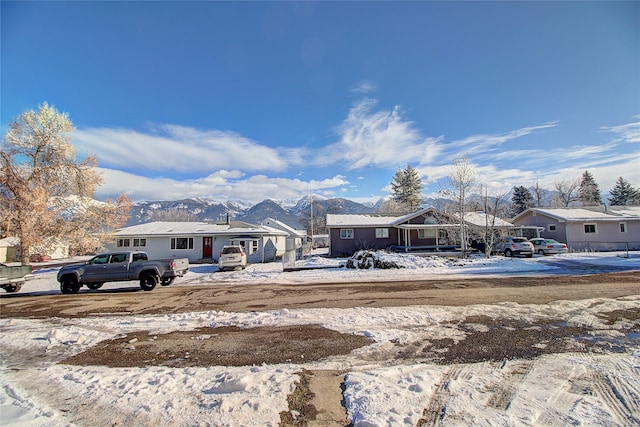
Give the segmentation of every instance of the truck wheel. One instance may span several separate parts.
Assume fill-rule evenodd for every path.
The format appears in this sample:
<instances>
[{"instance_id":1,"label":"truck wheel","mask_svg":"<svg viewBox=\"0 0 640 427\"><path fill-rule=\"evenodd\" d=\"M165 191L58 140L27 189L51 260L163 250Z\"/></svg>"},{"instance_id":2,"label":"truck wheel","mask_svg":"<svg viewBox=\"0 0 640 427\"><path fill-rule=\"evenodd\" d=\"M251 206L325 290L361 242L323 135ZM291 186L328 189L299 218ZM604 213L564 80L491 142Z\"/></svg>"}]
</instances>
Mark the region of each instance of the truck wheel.
<instances>
[{"instance_id":1,"label":"truck wheel","mask_svg":"<svg viewBox=\"0 0 640 427\"><path fill-rule=\"evenodd\" d=\"M158 280L157 276L151 274L147 274L143 276L142 276L140 280L140 286L142 290L147 291L152 291L156 286L158 282Z\"/></svg>"},{"instance_id":2,"label":"truck wheel","mask_svg":"<svg viewBox=\"0 0 640 427\"><path fill-rule=\"evenodd\" d=\"M103 285L103 283L87 283L86 285L89 289L94 290L100 289Z\"/></svg>"},{"instance_id":3,"label":"truck wheel","mask_svg":"<svg viewBox=\"0 0 640 427\"><path fill-rule=\"evenodd\" d=\"M176 277L172 277L168 278L163 278L160 283L162 287L163 286L168 286L172 284L174 282L175 278Z\"/></svg>"},{"instance_id":4,"label":"truck wheel","mask_svg":"<svg viewBox=\"0 0 640 427\"><path fill-rule=\"evenodd\" d=\"M61 281L60 286L61 292L64 294L75 294L79 293L80 285L75 277L70 277L72 278L65 278Z\"/></svg>"},{"instance_id":5,"label":"truck wheel","mask_svg":"<svg viewBox=\"0 0 640 427\"><path fill-rule=\"evenodd\" d=\"M23 285L23 283L11 283L13 284L6 285L4 288L6 292L10 293L14 293L19 291Z\"/></svg>"}]
</instances>

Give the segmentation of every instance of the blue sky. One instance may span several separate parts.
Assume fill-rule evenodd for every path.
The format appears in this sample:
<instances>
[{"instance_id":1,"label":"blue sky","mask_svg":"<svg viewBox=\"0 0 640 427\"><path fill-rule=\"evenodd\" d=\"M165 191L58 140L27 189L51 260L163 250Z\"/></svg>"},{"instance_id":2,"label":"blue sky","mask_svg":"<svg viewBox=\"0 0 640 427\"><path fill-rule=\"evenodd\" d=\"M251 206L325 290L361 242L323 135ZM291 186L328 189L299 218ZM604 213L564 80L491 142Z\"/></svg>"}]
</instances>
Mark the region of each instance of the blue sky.
<instances>
[{"instance_id":1,"label":"blue sky","mask_svg":"<svg viewBox=\"0 0 640 427\"><path fill-rule=\"evenodd\" d=\"M576 179L588 169L606 193L620 176L640 186L640 2L68 2L1 2L1 124L3 134L16 115L45 101L68 114L77 127L73 139L79 154L96 154L105 180L95 196L102 199L125 192L135 200L163 200L199 197L217 200L295 200L309 192L364 201L386 196L395 171L410 164L422 174L425 197L434 195L442 188L453 158L466 153L478 171L479 181L497 195L515 186L536 184L551 189L556 181Z\"/></svg>"}]
</instances>

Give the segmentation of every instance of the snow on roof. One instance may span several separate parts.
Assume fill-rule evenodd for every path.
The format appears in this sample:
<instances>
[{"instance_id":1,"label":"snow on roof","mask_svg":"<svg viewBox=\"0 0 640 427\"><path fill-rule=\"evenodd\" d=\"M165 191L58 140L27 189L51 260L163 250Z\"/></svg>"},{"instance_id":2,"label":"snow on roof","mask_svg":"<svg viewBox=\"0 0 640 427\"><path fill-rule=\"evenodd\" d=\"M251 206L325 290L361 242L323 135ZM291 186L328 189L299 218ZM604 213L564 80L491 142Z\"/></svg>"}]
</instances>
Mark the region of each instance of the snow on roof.
<instances>
[{"instance_id":1,"label":"snow on roof","mask_svg":"<svg viewBox=\"0 0 640 427\"><path fill-rule=\"evenodd\" d=\"M493 221L494 227L514 227L514 225L508 221L495 216L495 221L492 216L487 214L483 212L473 212L471 213L465 213L465 221L470 224L478 226L482 226L491 225Z\"/></svg>"},{"instance_id":2,"label":"snow on roof","mask_svg":"<svg viewBox=\"0 0 640 427\"><path fill-rule=\"evenodd\" d=\"M120 229L115 232L115 236L152 236L175 235L185 235L236 234L240 233L245 234L255 234L286 235L286 232L270 227L265 227L237 221L233 221L229 224L225 223L221 224L202 222L162 222L158 221L126 227Z\"/></svg>"},{"instance_id":3,"label":"snow on roof","mask_svg":"<svg viewBox=\"0 0 640 427\"><path fill-rule=\"evenodd\" d=\"M381 215L369 214L327 214L326 219L326 227L333 227L344 226L361 227L384 226L390 226L400 218L403 218L399 216Z\"/></svg>"},{"instance_id":4,"label":"snow on roof","mask_svg":"<svg viewBox=\"0 0 640 427\"><path fill-rule=\"evenodd\" d=\"M307 235L307 231L300 229L295 229L291 227L283 222L276 219L271 218L267 218L260 224L264 227L268 227L273 228L280 230L286 231L290 236L303 237Z\"/></svg>"},{"instance_id":5,"label":"snow on roof","mask_svg":"<svg viewBox=\"0 0 640 427\"><path fill-rule=\"evenodd\" d=\"M640 206L608 206L604 207L563 208L536 208L530 210L532 211L558 219L560 221L617 221L621 219L640 219Z\"/></svg>"}]
</instances>

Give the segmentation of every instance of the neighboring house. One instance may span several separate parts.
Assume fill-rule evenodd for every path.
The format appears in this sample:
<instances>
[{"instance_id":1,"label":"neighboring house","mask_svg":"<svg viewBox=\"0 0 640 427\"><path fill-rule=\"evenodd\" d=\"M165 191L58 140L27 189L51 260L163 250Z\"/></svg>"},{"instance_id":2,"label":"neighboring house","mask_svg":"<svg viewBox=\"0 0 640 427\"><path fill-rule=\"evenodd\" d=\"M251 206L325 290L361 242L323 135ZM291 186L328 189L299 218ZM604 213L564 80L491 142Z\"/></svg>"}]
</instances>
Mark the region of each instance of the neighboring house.
<instances>
[{"instance_id":1,"label":"neighboring house","mask_svg":"<svg viewBox=\"0 0 640 427\"><path fill-rule=\"evenodd\" d=\"M20 240L14 237L8 237L0 240L0 263L11 263L20 261L19 246Z\"/></svg>"},{"instance_id":2,"label":"neighboring house","mask_svg":"<svg viewBox=\"0 0 640 427\"><path fill-rule=\"evenodd\" d=\"M244 247L248 263L268 262L273 261L285 251L288 232L264 225L256 225L238 221L228 221L222 224L202 222L152 222L118 229L115 233L115 241L107 246L107 250L139 250L147 252L150 258L189 258L189 262L216 262L223 245L240 245Z\"/></svg>"},{"instance_id":3,"label":"neighboring house","mask_svg":"<svg viewBox=\"0 0 640 427\"><path fill-rule=\"evenodd\" d=\"M598 207L564 208L531 208L521 213L512 220L515 225L537 226L543 228L540 236L554 239L567 244L570 250L595 250L599 251L618 250L640 250L640 206L600 206Z\"/></svg>"},{"instance_id":4,"label":"neighboring house","mask_svg":"<svg viewBox=\"0 0 640 427\"><path fill-rule=\"evenodd\" d=\"M63 259L69 257L69 245L59 244L54 247L43 250L34 245L30 250L30 262L41 262L53 259ZM0 262L5 263L20 262L20 240L16 237L9 237L0 240Z\"/></svg>"},{"instance_id":5,"label":"neighboring house","mask_svg":"<svg viewBox=\"0 0 640 427\"><path fill-rule=\"evenodd\" d=\"M461 225L456 216L443 213L433 208L427 208L407 215L353 214L327 214L326 225L329 232L329 251L331 256L349 256L361 249L389 249L403 251L449 251L460 249L460 233ZM474 213L465 214L465 232L475 240L473 236L482 233L486 224L491 224L491 218L482 213ZM508 222L496 217L493 227L498 235L509 234L519 235L518 229Z\"/></svg>"}]
</instances>

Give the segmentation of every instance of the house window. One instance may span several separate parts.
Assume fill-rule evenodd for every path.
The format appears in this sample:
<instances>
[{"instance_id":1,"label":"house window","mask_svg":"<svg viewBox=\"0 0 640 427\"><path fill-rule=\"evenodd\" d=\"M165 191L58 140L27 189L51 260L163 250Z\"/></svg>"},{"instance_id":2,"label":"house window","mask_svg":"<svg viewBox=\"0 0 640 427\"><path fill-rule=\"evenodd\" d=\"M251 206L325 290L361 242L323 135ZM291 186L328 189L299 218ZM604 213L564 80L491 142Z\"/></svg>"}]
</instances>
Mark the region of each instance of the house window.
<instances>
[{"instance_id":1,"label":"house window","mask_svg":"<svg viewBox=\"0 0 640 427\"><path fill-rule=\"evenodd\" d=\"M434 229L418 229L418 238L420 239L431 238L435 238L436 236L436 230Z\"/></svg>"},{"instance_id":2,"label":"house window","mask_svg":"<svg viewBox=\"0 0 640 427\"><path fill-rule=\"evenodd\" d=\"M387 228L376 228L376 238L389 238L389 229Z\"/></svg>"},{"instance_id":3,"label":"house window","mask_svg":"<svg viewBox=\"0 0 640 427\"><path fill-rule=\"evenodd\" d=\"M126 238L128 239L117 239L117 247L130 247L130 239Z\"/></svg>"},{"instance_id":4,"label":"house window","mask_svg":"<svg viewBox=\"0 0 640 427\"><path fill-rule=\"evenodd\" d=\"M177 238L171 238L171 249L174 250L184 250L193 249L193 238L188 238L181 237Z\"/></svg>"},{"instance_id":5,"label":"house window","mask_svg":"<svg viewBox=\"0 0 640 427\"><path fill-rule=\"evenodd\" d=\"M353 229L340 229L340 238L343 239L353 239L354 235Z\"/></svg>"},{"instance_id":6,"label":"house window","mask_svg":"<svg viewBox=\"0 0 640 427\"><path fill-rule=\"evenodd\" d=\"M256 240L252 241L251 252L251 253L255 253L258 252L258 242L259 241Z\"/></svg>"},{"instance_id":7,"label":"house window","mask_svg":"<svg viewBox=\"0 0 640 427\"><path fill-rule=\"evenodd\" d=\"M146 247L146 238L134 238L133 241L133 246L136 247Z\"/></svg>"},{"instance_id":8,"label":"house window","mask_svg":"<svg viewBox=\"0 0 640 427\"><path fill-rule=\"evenodd\" d=\"M587 234L593 234L597 233L597 231L596 224L584 224L584 232Z\"/></svg>"},{"instance_id":9,"label":"house window","mask_svg":"<svg viewBox=\"0 0 640 427\"><path fill-rule=\"evenodd\" d=\"M627 231L627 224L625 223L619 223L619 228L621 233L626 233Z\"/></svg>"},{"instance_id":10,"label":"house window","mask_svg":"<svg viewBox=\"0 0 640 427\"><path fill-rule=\"evenodd\" d=\"M555 224L551 224L549 225L548 226L548 230L551 231L556 231L556 226Z\"/></svg>"}]
</instances>

